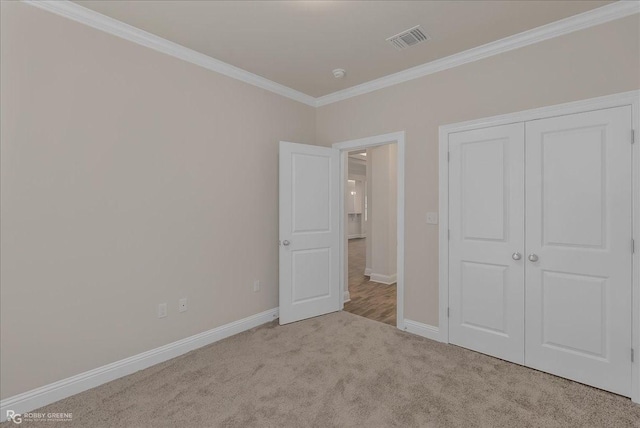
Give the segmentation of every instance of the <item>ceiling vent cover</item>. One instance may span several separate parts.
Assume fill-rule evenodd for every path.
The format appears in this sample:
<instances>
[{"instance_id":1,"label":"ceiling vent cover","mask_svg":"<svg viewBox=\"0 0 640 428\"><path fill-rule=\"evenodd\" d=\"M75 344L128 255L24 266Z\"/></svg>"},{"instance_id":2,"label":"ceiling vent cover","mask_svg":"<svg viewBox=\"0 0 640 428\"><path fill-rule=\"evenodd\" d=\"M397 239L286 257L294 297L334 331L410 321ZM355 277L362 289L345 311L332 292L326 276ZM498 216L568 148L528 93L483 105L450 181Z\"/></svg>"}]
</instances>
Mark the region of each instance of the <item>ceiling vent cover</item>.
<instances>
[{"instance_id":1,"label":"ceiling vent cover","mask_svg":"<svg viewBox=\"0 0 640 428\"><path fill-rule=\"evenodd\" d=\"M389 42L398 50L402 50L428 40L430 39L430 36L424 32L420 25L418 25L386 39Z\"/></svg>"}]
</instances>

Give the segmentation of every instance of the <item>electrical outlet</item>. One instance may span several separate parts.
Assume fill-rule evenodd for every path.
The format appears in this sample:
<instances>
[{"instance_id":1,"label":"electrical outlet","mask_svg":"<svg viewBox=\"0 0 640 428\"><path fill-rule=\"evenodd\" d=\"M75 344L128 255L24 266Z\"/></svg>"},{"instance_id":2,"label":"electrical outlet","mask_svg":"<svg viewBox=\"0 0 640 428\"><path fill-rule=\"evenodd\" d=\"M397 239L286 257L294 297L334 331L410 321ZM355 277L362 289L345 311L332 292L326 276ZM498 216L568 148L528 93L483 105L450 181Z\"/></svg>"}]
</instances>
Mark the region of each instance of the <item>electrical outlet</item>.
<instances>
[{"instance_id":1,"label":"electrical outlet","mask_svg":"<svg viewBox=\"0 0 640 428\"><path fill-rule=\"evenodd\" d=\"M161 303L160 305L159 303L157 310L157 314L158 318L162 318L167 317L167 304L165 303Z\"/></svg>"},{"instance_id":2,"label":"electrical outlet","mask_svg":"<svg viewBox=\"0 0 640 428\"><path fill-rule=\"evenodd\" d=\"M181 312L186 312L187 310L187 298L183 298L179 300L178 311Z\"/></svg>"},{"instance_id":3,"label":"electrical outlet","mask_svg":"<svg viewBox=\"0 0 640 428\"><path fill-rule=\"evenodd\" d=\"M255 280L253 286L253 291L255 292L259 292L260 290L260 282L259 280Z\"/></svg>"}]
</instances>

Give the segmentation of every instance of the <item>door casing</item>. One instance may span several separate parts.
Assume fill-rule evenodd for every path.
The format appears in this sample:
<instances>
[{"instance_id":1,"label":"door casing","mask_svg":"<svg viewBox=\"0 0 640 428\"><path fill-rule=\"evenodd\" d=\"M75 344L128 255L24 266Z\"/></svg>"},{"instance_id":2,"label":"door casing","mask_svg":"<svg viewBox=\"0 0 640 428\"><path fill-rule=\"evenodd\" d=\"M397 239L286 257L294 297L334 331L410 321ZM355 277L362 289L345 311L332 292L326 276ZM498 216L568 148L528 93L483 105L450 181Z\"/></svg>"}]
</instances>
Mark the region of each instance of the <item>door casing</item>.
<instances>
[{"instance_id":1,"label":"door casing","mask_svg":"<svg viewBox=\"0 0 640 428\"><path fill-rule=\"evenodd\" d=\"M632 106L632 124L636 136L629 135L629 144L633 144L633 170L632 174L633 204L632 237L637 246L633 254L632 315L632 346L635 351L635 357L632 363L632 387L631 398L633 402L640 403L640 250L640 146L639 138L640 115L640 91L631 91L611 95L502 115L439 126L439 293L439 317L438 340L445 343L449 343L448 303L449 299L449 182L449 133L465 131L559 116L621 106Z\"/></svg>"},{"instance_id":2,"label":"door casing","mask_svg":"<svg viewBox=\"0 0 640 428\"><path fill-rule=\"evenodd\" d=\"M397 144L397 283L397 316L396 325L398 329L406 330L404 315L404 232L405 228L404 219L405 191L405 131L396 132L336 143L331 146L335 149L340 150L340 194L345 195L345 183L347 179L348 151L370 148L387 144ZM348 268L345 264L345 257L347 253L346 212L344 197L340 197L340 238L342 242L340 249L340 290L341 296L345 296L345 289L348 284ZM344 307L344 302L341 298L340 309Z\"/></svg>"}]
</instances>

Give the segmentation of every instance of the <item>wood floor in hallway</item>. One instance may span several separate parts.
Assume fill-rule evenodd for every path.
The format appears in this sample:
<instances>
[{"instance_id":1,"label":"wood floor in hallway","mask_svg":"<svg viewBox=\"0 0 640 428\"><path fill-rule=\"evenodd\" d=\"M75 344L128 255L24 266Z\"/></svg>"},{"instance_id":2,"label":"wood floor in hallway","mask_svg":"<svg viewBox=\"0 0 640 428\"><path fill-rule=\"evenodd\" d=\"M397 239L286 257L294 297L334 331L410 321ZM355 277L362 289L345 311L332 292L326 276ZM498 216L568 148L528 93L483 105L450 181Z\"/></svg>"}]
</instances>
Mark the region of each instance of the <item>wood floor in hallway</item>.
<instances>
[{"instance_id":1,"label":"wood floor in hallway","mask_svg":"<svg viewBox=\"0 0 640 428\"><path fill-rule=\"evenodd\" d=\"M364 275L366 259L366 238L349 240L348 248L349 274L349 284L350 302L345 303L344 308L345 311L394 326L396 326L396 284L387 285L369 281L369 277Z\"/></svg>"}]
</instances>

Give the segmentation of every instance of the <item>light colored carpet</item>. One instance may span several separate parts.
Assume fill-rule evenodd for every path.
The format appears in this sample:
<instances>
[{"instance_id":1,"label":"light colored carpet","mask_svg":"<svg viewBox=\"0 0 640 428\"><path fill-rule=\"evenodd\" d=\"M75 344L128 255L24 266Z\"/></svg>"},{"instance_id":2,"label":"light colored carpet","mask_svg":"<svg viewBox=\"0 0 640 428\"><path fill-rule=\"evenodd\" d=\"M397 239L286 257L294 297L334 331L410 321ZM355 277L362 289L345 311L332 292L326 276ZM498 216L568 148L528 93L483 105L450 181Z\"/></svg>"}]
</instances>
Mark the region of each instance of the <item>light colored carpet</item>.
<instances>
[{"instance_id":1,"label":"light colored carpet","mask_svg":"<svg viewBox=\"0 0 640 428\"><path fill-rule=\"evenodd\" d=\"M65 427L427 427L640 427L640 406L633 405L629 399L453 346L441 344L400 331L393 327L344 312L340 312L284 326L272 323L241 334L38 410L42 412L73 412L73 421L58 423ZM51 424L39 422L20 426L46 426Z\"/></svg>"}]
</instances>

